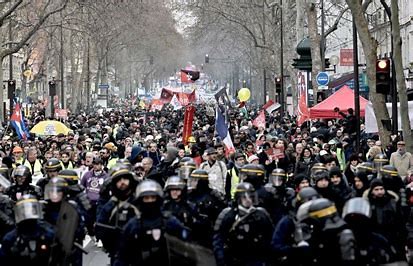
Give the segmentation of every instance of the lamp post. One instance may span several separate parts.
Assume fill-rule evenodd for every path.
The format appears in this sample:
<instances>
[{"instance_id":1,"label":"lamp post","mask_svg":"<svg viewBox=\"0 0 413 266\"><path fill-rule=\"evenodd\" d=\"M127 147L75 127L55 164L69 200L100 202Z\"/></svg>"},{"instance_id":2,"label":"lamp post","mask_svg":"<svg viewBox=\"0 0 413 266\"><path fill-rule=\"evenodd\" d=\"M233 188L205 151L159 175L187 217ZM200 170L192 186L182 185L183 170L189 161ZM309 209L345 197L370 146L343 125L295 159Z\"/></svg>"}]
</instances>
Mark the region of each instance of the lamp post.
<instances>
[{"instance_id":1,"label":"lamp post","mask_svg":"<svg viewBox=\"0 0 413 266\"><path fill-rule=\"evenodd\" d=\"M360 109L359 88L359 79L358 58L358 48L357 33L357 29L355 23L354 14L353 16L352 28L353 34L353 58L354 80L354 104L355 108L356 126L356 152L358 153L360 150Z\"/></svg>"}]
</instances>

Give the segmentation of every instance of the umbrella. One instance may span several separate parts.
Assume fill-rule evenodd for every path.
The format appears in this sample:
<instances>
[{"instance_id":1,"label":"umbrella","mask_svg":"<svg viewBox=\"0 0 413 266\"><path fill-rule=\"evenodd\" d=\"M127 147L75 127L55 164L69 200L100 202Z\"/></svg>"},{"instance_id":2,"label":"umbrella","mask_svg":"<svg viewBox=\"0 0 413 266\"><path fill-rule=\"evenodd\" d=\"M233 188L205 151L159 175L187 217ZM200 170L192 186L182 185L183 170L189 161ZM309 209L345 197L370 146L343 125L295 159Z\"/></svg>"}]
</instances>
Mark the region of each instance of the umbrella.
<instances>
[{"instance_id":1,"label":"umbrella","mask_svg":"<svg viewBox=\"0 0 413 266\"><path fill-rule=\"evenodd\" d=\"M70 129L62 123L58 121L50 120L45 120L47 121L42 121L35 125L30 131L32 133L45 136L62 134L66 135L69 133Z\"/></svg>"}]
</instances>

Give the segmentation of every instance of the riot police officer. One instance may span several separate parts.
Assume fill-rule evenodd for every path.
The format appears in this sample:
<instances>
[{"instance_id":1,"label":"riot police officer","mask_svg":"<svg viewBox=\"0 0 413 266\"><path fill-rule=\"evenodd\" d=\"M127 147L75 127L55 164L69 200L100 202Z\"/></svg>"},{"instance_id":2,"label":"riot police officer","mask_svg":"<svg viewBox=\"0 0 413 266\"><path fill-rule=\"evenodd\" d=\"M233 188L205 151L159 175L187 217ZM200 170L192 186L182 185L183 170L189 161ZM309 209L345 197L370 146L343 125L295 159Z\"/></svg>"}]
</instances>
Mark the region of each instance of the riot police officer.
<instances>
[{"instance_id":1,"label":"riot police officer","mask_svg":"<svg viewBox=\"0 0 413 266\"><path fill-rule=\"evenodd\" d=\"M292 202L293 208L289 210L288 215L283 216L276 226L273 235L271 245L274 252L276 261L281 265L298 265L297 255L295 251L295 247L304 243L305 239L301 224L297 221L296 216L296 212L301 205L314 199L320 198L320 196L314 188L310 187L303 187L298 193L295 198Z\"/></svg>"},{"instance_id":2,"label":"riot police officer","mask_svg":"<svg viewBox=\"0 0 413 266\"><path fill-rule=\"evenodd\" d=\"M307 234L299 240L302 243L297 243L296 252L297 256L302 262L296 265L315 265L350 264L355 261L355 240L353 232L347 226L343 219L341 219L333 202L324 198L320 198L306 202L299 207L296 217L301 226L295 228Z\"/></svg>"},{"instance_id":3,"label":"riot police officer","mask_svg":"<svg viewBox=\"0 0 413 266\"><path fill-rule=\"evenodd\" d=\"M98 213L96 221L96 235L98 239L101 239L103 246L108 253L111 260L111 264L113 264L115 256L120 244L120 234L126 223L134 217L139 216L139 210L132 204L134 199L134 192L136 188L137 182L134 177L134 174L129 170L118 165L115 165L112 169L110 178L111 182L109 186L112 196L102 207L100 212Z\"/></svg>"},{"instance_id":4,"label":"riot police officer","mask_svg":"<svg viewBox=\"0 0 413 266\"><path fill-rule=\"evenodd\" d=\"M10 197L6 195L0 190L0 239L2 239L4 235L12 229L13 229L14 225L13 211L14 203L10 198ZM7 189L10 183L9 180L0 174L0 185L3 189Z\"/></svg>"},{"instance_id":5,"label":"riot police officer","mask_svg":"<svg viewBox=\"0 0 413 266\"><path fill-rule=\"evenodd\" d=\"M187 200L187 194L186 183L181 177L177 176L172 176L167 179L165 186L165 201L163 207L163 212L167 212L170 213L178 219L187 227L192 228L195 221L196 212L195 211L195 205Z\"/></svg>"},{"instance_id":6,"label":"riot police officer","mask_svg":"<svg viewBox=\"0 0 413 266\"><path fill-rule=\"evenodd\" d=\"M115 259L114 265L118 266L127 265L169 265L169 260L165 233L177 236L184 239L188 237L188 232L176 218L164 216L161 211L161 207L163 202L163 192L161 187L156 181L150 180L144 180L137 186L135 194L136 196L136 204L141 214L133 218L125 225L121 238L120 246Z\"/></svg>"},{"instance_id":7,"label":"riot police officer","mask_svg":"<svg viewBox=\"0 0 413 266\"><path fill-rule=\"evenodd\" d=\"M189 178L192 171L196 170L196 164L194 160L192 158L188 157L185 157L181 159L179 163L178 174L182 179L186 180Z\"/></svg>"},{"instance_id":8,"label":"riot police officer","mask_svg":"<svg viewBox=\"0 0 413 266\"><path fill-rule=\"evenodd\" d=\"M26 194L30 194L34 196L39 199L42 198L41 191L39 188L30 184L32 180L32 175L29 168L24 165L18 165L11 175L15 183L7 189L5 193L14 201L16 201Z\"/></svg>"},{"instance_id":9,"label":"riot police officer","mask_svg":"<svg viewBox=\"0 0 413 266\"><path fill-rule=\"evenodd\" d=\"M269 177L269 181L264 187L259 189L258 193L259 197L259 206L263 207L270 215L273 222L275 226L281 218L286 215L291 205L292 199L294 198L295 194L294 190L286 187L287 177L285 170L279 168L275 168L272 172Z\"/></svg>"},{"instance_id":10,"label":"riot police officer","mask_svg":"<svg viewBox=\"0 0 413 266\"><path fill-rule=\"evenodd\" d=\"M263 208L254 206L257 202L257 195L253 186L250 183L244 182L238 185L236 189L235 198L236 204L223 210L220 214L214 227L213 248L216 260L218 265L266 265L270 259L270 245L273 228L269 215Z\"/></svg>"},{"instance_id":11,"label":"riot police officer","mask_svg":"<svg viewBox=\"0 0 413 266\"><path fill-rule=\"evenodd\" d=\"M80 184L79 183L79 177L75 170L66 169L62 170L58 173L58 177L65 179L67 183L66 198L75 201L83 212L87 212L91 209L91 205L89 200L85 192L85 188Z\"/></svg>"},{"instance_id":12,"label":"riot police officer","mask_svg":"<svg viewBox=\"0 0 413 266\"><path fill-rule=\"evenodd\" d=\"M258 164L247 164L240 168L239 178L244 182L247 182L253 185L255 190L257 191L262 187L264 183L265 173L265 169L262 165Z\"/></svg>"},{"instance_id":13,"label":"riot police officer","mask_svg":"<svg viewBox=\"0 0 413 266\"><path fill-rule=\"evenodd\" d=\"M70 263L73 265L82 265L82 255L81 250L75 248L74 243L83 243L84 233L84 218L75 201L66 199L68 187L66 180L60 177L53 177L45 187L44 197L45 201L44 212L44 220L55 226L57 239L56 244L61 245L61 247L55 247L52 253L51 260L51 264ZM72 243L65 242L69 236ZM70 246L68 250L64 251L64 246Z\"/></svg>"},{"instance_id":14,"label":"riot police officer","mask_svg":"<svg viewBox=\"0 0 413 266\"><path fill-rule=\"evenodd\" d=\"M219 214L226 206L224 195L217 191L209 187L208 173L206 170L198 169L191 173L190 177L188 180L188 201L194 204L198 219L197 223L194 226L193 239L200 244L207 247L211 247L212 239L213 226Z\"/></svg>"},{"instance_id":15,"label":"riot police officer","mask_svg":"<svg viewBox=\"0 0 413 266\"><path fill-rule=\"evenodd\" d=\"M353 232L357 243L356 256L356 265L380 265L389 263L394 261L396 255L394 252L394 248L384 236L373 231L371 218L372 214L371 206L367 200L358 196L357 198L353 198L347 201L343 209L342 216Z\"/></svg>"},{"instance_id":16,"label":"riot police officer","mask_svg":"<svg viewBox=\"0 0 413 266\"><path fill-rule=\"evenodd\" d=\"M42 193L44 192L45 187L51 178L56 177L61 169L62 171L62 166L60 161L59 160L55 158L50 158L46 163L44 167L46 172L46 177L39 179L36 185L37 186L41 189Z\"/></svg>"},{"instance_id":17,"label":"riot police officer","mask_svg":"<svg viewBox=\"0 0 413 266\"><path fill-rule=\"evenodd\" d=\"M14 209L16 225L15 229L6 234L1 243L0 256L1 264L6 266L13 265L28 265L39 266L48 265L51 247L54 237L54 232L52 226L46 222L42 221L43 217L42 208L38 200L34 197L30 195L23 195L16 204Z\"/></svg>"}]
</instances>

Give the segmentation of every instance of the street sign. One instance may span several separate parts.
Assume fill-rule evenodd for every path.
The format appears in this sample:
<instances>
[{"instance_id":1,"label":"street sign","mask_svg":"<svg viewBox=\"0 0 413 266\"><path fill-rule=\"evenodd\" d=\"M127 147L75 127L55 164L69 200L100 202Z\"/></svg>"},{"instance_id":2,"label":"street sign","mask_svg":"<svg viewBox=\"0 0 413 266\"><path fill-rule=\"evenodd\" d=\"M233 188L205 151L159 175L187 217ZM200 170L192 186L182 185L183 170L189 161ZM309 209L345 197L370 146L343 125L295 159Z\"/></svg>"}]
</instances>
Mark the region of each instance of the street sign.
<instances>
[{"instance_id":1,"label":"street sign","mask_svg":"<svg viewBox=\"0 0 413 266\"><path fill-rule=\"evenodd\" d=\"M108 89L109 87L109 85L107 84L99 84L98 88L99 87L101 89Z\"/></svg>"},{"instance_id":2,"label":"street sign","mask_svg":"<svg viewBox=\"0 0 413 266\"><path fill-rule=\"evenodd\" d=\"M328 86L318 86L318 90L328 90Z\"/></svg>"},{"instance_id":3,"label":"street sign","mask_svg":"<svg viewBox=\"0 0 413 266\"><path fill-rule=\"evenodd\" d=\"M329 82L329 77L327 72L319 72L316 78L317 84L320 86L327 86Z\"/></svg>"}]
</instances>

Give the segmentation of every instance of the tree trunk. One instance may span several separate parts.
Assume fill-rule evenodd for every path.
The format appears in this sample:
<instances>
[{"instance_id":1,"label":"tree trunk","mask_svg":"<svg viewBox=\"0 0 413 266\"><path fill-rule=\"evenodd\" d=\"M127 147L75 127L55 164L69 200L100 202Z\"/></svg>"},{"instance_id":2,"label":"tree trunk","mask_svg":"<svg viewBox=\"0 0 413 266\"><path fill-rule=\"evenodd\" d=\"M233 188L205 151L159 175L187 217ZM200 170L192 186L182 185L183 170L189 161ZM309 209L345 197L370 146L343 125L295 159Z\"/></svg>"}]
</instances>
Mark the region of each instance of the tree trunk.
<instances>
[{"instance_id":1,"label":"tree trunk","mask_svg":"<svg viewBox=\"0 0 413 266\"><path fill-rule=\"evenodd\" d=\"M305 9L306 11L305 4L306 6L305 0L296 0L296 44L297 44L305 37L304 30L304 25Z\"/></svg>"},{"instance_id":2,"label":"tree trunk","mask_svg":"<svg viewBox=\"0 0 413 266\"><path fill-rule=\"evenodd\" d=\"M313 95L314 105L317 104L317 96L318 86L316 80L316 76L321 70L321 57L320 48L321 36L318 32L317 17L317 11L314 3L309 3L307 8L308 14L308 28L309 36L311 43L312 70L311 77L312 83Z\"/></svg>"},{"instance_id":3,"label":"tree trunk","mask_svg":"<svg viewBox=\"0 0 413 266\"><path fill-rule=\"evenodd\" d=\"M2 107L4 107L3 101L4 103L4 92L8 91L7 90L7 86L6 85L6 89L1 91L0 96L0 120L2 124L5 120L5 117L8 117L5 114L6 110ZM0 77L4 78L3 77L3 67L0 67ZM0 56L0 61L1 65L3 64L4 56ZM3 89L3 86L2 87Z\"/></svg>"},{"instance_id":4,"label":"tree trunk","mask_svg":"<svg viewBox=\"0 0 413 266\"><path fill-rule=\"evenodd\" d=\"M385 95L376 93L376 70L377 50L378 44L376 39L372 35L369 30L368 23L363 11L362 6L359 0L346 0L347 3L352 13L356 25L359 38L362 44L366 59L368 84L370 89L370 97L376 117L380 139L385 147L390 141L389 135L392 133L383 125L382 120L390 121L388 110L386 106Z\"/></svg>"},{"instance_id":5,"label":"tree trunk","mask_svg":"<svg viewBox=\"0 0 413 266\"><path fill-rule=\"evenodd\" d=\"M400 113L403 136L406 143L406 147L408 151L413 151L413 141L409 115L407 93L404 72L403 72L402 49L402 42L400 34L400 29L398 7L398 0L392 0L391 5L392 17L391 15L392 25L393 47L393 57L395 69L398 91L399 98L400 102Z\"/></svg>"}]
</instances>

